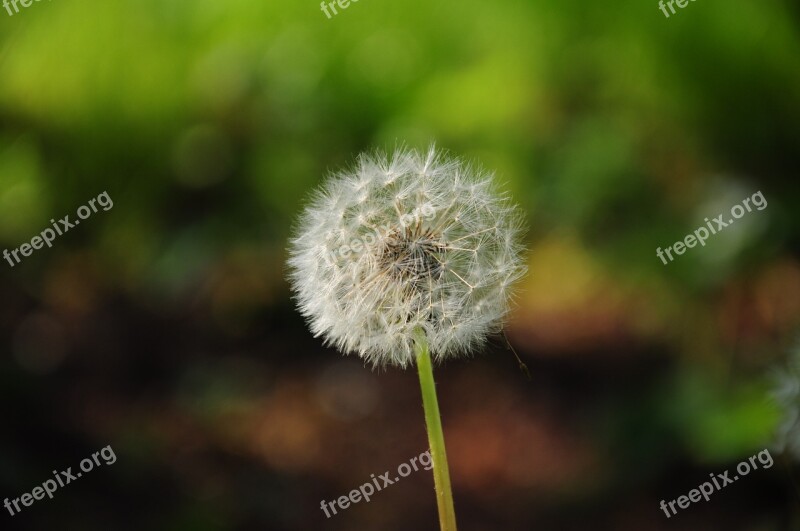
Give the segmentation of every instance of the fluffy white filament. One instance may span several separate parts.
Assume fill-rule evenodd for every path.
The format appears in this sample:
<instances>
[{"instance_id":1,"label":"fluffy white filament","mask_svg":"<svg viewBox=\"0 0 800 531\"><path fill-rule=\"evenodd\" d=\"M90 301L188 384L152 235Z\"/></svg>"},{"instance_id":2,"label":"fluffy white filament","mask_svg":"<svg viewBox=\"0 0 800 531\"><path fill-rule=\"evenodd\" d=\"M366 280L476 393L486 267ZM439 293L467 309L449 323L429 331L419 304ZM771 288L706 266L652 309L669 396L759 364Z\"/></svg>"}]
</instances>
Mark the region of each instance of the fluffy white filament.
<instances>
[{"instance_id":1,"label":"fluffy white filament","mask_svg":"<svg viewBox=\"0 0 800 531\"><path fill-rule=\"evenodd\" d=\"M771 395L781 415L780 421L776 429L774 446L777 451L785 452L795 460L800 461L800 345L798 345L790 355L788 366L773 373L773 386Z\"/></svg>"},{"instance_id":2,"label":"fluffy white filament","mask_svg":"<svg viewBox=\"0 0 800 531\"><path fill-rule=\"evenodd\" d=\"M290 279L300 311L309 320L312 331L345 353L355 353L374 365L392 364L403 367L414 362L414 331L419 328L425 332L435 361L468 353L483 345L488 335L500 331L508 311L512 285L525 273L519 241L523 224L520 215L508 198L494 191L491 175L473 169L460 160L448 158L431 148L427 154L403 148L389 157L362 154L353 170L333 175L316 191L301 217L290 247Z\"/></svg>"}]
</instances>

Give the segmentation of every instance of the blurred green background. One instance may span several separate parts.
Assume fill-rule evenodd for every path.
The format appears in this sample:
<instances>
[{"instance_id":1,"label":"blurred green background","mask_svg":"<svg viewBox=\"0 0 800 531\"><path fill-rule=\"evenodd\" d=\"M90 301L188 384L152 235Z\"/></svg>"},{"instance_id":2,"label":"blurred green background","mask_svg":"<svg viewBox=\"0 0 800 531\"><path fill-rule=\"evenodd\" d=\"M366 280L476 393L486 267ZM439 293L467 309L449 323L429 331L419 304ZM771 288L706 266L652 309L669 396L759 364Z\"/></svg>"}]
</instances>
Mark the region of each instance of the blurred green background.
<instances>
[{"instance_id":1,"label":"blurred green background","mask_svg":"<svg viewBox=\"0 0 800 531\"><path fill-rule=\"evenodd\" d=\"M724 3L699 0L666 19L654 0L611 2L361 0L328 19L315 1L195 0L87 2L34 2L11 17L0 9L0 245L13 250L105 190L115 203L14 267L0 261L0 497L15 498L110 443L119 458L16 515L0 514L1 529L158 530L436 530L432 477L423 471L327 520L319 501L332 500L423 452L427 445L415 372L372 371L354 358L341 356L311 336L291 302L284 269L286 238L306 196L327 172L349 164L361 150L435 144L493 170L529 216L529 268L508 335L533 375L527 382L501 338L474 359L448 363L436 372L461 530L800 529L796 466L775 452L776 464L667 519L658 507L768 446L781 413L769 398L771 368L782 364L800 329L800 7L794 2ZM769 203L666 266L654 254L759 190Z\"/></svg>"}]
</instances>

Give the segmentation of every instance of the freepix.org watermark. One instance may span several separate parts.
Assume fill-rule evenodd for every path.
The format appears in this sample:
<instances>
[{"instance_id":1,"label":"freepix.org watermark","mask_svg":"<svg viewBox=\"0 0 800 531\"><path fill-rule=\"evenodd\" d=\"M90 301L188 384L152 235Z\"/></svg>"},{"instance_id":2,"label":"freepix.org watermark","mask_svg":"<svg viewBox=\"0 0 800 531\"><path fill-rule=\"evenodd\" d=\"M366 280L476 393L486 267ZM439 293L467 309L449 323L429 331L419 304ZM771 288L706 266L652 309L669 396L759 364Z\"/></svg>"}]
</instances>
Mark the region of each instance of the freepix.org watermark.
<instances>
[{"instance_id":1,"label":"freepix.org watermark","mask_svg":"<svg viewBox=\"0 0 800 531\"><path fill-rule=\"evenodd\" d=\"M704 247L706 240L712 235L716 234L731 225L737 220L742 218L745 214L753 211L753 207L760 211L764 209L769 205L760 190L750 197L744 199L741 204L734 205L730 211L731 218L725 220L725 214L721 214L713 219L713 223L707 218L705 218L706 226L702 226L696 229L693 233L688 235L681 241L677 242L663 250L659 247L656 252L657 257L661 259L664 265L668 263L664 255L666 255L671 263L674 259L672 252L678 255L683 255L687 248L692 248L699 244Z\"/></svg>"},{"instance_id":2,"label":"freepix.org watermark","mask_svg":"<svg viewBox=\"0 0 800 531\"><path fill-rule=\"evenodd\" d=\"M18 2L21 6L26 8L31 6L34 1L39 2L41 0L3 0L2 6L8 11L9 16L13 16L14 13L19 13L20 11L18 5ZM13 7L14 11L13 13L11 9Z\"/></svg>"},{"instance_id":3,"label":"freepix.org watermark","mask_svg":"<svg viewBox=\"0 0 800 531\"><path fill-rule=\"evenodd\" d=\"M660 0L658 5L660 10L663 12L666 18L670 18L670 14L667 10L667 6L673 15L676 14L676 10L673 4L677 4L678 7L682 9L689 5L690 0L669 0L665 2L665 0ZM697 0L691 0L693 2Z\"/></svg>"},{"instance_id":4,"label":"freepix.org watermark","mask_svg":"<svg viewBox=\"0 0 800 531\"><path fill-rule=\"evenodd\" d=\"M729 471L725 471L720 474L709 474L713 481L707 481L700 485L698 489L693 489L686 495L679 496L676 500L672 500L668 502L661 500L660 506L668 518L678 513L675 507L676 502L679 509L686 509L691 503L700 501L701 497L707 501L710 495L728 485L749 474L751 470L758 470L758 463L756 463L756 457L765 470L772 467L774 463L773 459L768 450L766 449L758 453L739 463L736 468L738 474L732 478L729 477ZM668 512L668 506L672 513Z\"/></svg>"},{"instance_id":5,"label":"freepix.org watermark","mask_svg":"<svg viewBox=\"0 0 800 531\"><path fill-rule=\"evenodd\" d=\"M57 222L53 219L50 220L52 226L45 229L38 235L32 238L31 242L23 244L20 247L9 252L6 248L3 252L3 258L13 267L21 262L20 254L24 257L30 256L34 250L40 249L45 245L52 248L52 243L57 237L62 235L79 224L81 220L85 220L98 211L97 205L101 206L104 212L113 208L113 202L107 192L104 191L95 198L90 200L87 204L82 206L77 209L77 215L78 219L71 223L69 214Z\"/></svg>"},{"instance_id":6,"label":"freepix.org watermark","mask_svg":"<svg viewBox=\"0 0 800 531\"><path fill-rule=\"evenodd\" d=\"M36 501L41 500L47 495L51 500L56 490L60 487L64 487L76 479L81 477L83 473L87 473L94 469L95 466L102 466L99 457L102 457L105 465L111 465L115 463L117 458L111 446L109 445L99 451L92 454L91 458L83 459L79 464L81 472L72 473L72 467L69 467L64 471L59 472L53 471L54 479L49 479L45 481L39 486L32 489L31 493L24 493L20 497L10 500L6 497L3 504L12 516L21 512L20 503L25 507L30 507Z\"/></svg>"},{"instance_id":7,"label":"freepix.org watermark","mask_svg":"<svg viewBox=\"0 0 800 531\"><path fill-rule=\"evenodd\" d=\"M354 2L358 2L358 0L337 0L328 2L322 1L321 4L321 8L322 12L326 15L328 19L332 18L331 14L329 13L329 9L332 10L334 15L338 14L336 7L337 3L342 10L347 9L351 5L351 1Z\"/></svg>"},{"instance_id":8,"label":"freepix.org watermark","mask_svg":"<svg viewBox=\"0 0 800 531\"><path fill-rule=\"evenodd\" d=\"M397 471L397 476L390 478L391 473L388 471L380 475L376 479L375 474L371 474L372 481L362 485L356 490L351 490L348 496L342 496L330 502L321 501L321 508L324 512L327 518L331 518L331 511L334 516L337 512L336 504L342 510L347 509L351 504L355 504L363 500L368 503L371 499L371 496L382 489L400 481L401 478L408 477L414 471L419 471L417 460L424 470L431 470L433 463L429 450L416 457L411 458L409 462L399 465Z\"/></svg>"}]
</instances>

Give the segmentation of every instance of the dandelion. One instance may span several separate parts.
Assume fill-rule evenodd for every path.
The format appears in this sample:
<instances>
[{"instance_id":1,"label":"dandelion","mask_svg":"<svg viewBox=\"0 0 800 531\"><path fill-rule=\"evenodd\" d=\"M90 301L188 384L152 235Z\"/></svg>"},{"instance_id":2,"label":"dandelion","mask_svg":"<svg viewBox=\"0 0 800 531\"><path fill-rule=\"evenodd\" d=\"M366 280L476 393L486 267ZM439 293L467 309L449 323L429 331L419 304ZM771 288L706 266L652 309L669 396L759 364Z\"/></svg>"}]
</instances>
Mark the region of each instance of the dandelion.
<instances>
[{"instance_id":1,"label":"dandelion","mask_svg":"<svg viewBox=\"0 0 800 531\"><path fill-rule=\"evenodd\" d=\"M457 159L447 159L432 149L425 155L403 149L388 160L363 154L354 170L333 176L318 190L303 214L291 246L291 279L301 313L309 319L312 331L345 353L355 353L374 365L393 365L404 367L414 362L414 334L417 329L424 331L435 361L467 354L482 346L489 334L499 331L509 308L510 287L524 273L519 242L520 217L508 199L494 191L491 176L473 169Z\"/></svg>"},{"instance_id":2,"label":"dandelion","mask_svg":"<svg viewBox=\"0 0 800 531\"><path fill-rule=\"evenodd\" d=\"M374 366L394 365L403 368L416 363L419 372L432 455L442 529L456 529L445 452L431 363L467 355L484 345L488 336L501 331L512 299L512 286L525 273L520 242L523 218L507 196L497 192L491 175L431 148L426 154L401 148L391 156L361 155L353 169L333 175L317 190L301 217L290 247L290 280L301 313L308 319L312 332L345 353L357 355Z\"/></svg>"},{"instance_id":3,"label":"dandelion","mask_svg":"<svg viewBox=\"0 0 800 531\"><path fill-rule=\"evenodd\" d=\"M791 456L796 460L800 460L800 346L798 346L790 356L789 361L785 369L775 371L773 378L772 398L780 410L781 418L776 430L774 443L777 451L783 452Z\"/></svg>"}]
</instances>

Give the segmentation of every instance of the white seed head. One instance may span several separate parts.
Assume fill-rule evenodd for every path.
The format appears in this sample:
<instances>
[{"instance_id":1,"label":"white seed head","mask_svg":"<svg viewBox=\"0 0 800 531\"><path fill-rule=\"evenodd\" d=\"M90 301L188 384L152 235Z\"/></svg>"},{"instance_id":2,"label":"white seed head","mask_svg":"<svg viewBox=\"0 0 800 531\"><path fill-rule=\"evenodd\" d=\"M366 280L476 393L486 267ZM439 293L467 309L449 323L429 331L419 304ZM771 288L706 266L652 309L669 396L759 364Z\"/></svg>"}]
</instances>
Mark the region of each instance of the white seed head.
<instances>
[{"instance_id":1,"label":"white seed head","mask_svg":"<svg viewBox=\"0 0 800 531\"><path fill-rule=\"evenodd\" d=\"M403 367L414 362L414 334L419 328L425 332L432 355L436 361L469 353L483 345L488 335L500 331L509 309L512 285L525 273L520 242L523 218L508 198L495 190L491 175L475 169L457 159L449 158L432 148L426 154L402 148L389 157L362 154L352 170L333 175L315 192L301 217L290 246L289 277L301 313L309 319L311 330L345 353L355 353L374 365L392 364Z\"/></svg>"},{"instance_id":2,"label":"white seed head","mask_svg":"<svg viewBox=\"0 0 800 531\"><path fill-rule=\"evenodd\" d=\"M771 396L779 410L781 418L776 430L774 440L774 447L777 451L786 453L796 460L800 460L800 345L797 346L790 356L788 364L785 368L773 371Z\"/></svg>"}]
</instances>

